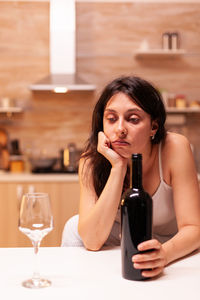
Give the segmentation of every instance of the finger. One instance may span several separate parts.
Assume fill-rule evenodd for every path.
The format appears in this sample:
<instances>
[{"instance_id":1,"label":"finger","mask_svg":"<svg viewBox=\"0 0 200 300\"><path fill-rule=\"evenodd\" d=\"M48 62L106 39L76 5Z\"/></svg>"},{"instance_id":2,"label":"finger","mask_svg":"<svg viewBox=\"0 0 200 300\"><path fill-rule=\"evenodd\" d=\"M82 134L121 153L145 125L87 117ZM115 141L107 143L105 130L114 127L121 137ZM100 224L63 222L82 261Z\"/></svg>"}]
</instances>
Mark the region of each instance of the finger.
<instances>
[{"instance_id":1,"label":"finger","mask_svg":"<svg viewBox=\"0 0 200 300\"><path fill-rule=\"evenodd\" d=\"M156 260L144 262L140 262L134 263L134 268L137 269L152 269L157 268L163 266L162 261L161 259L156 259Z\"/></svg>"},{"instance_id":2,"label":"finger","mask_svg":"<svg viewBox=\"0 0 200 300\"><path fill-rule=\"evenodd\" d=\"M157 276L162 273L163 269L162 267L160 267L150 270L143 270L142 272L142 276L146 277L150 277L151 278Z\"/></svg>"},{"instance_id":3,"label":"finger","mask_svg":"<svg viewBox=\"0 0 200 300\"><path fill-rule=\"evenodd\" d=\"M103 132L99 132L98 135L98 145L97 149L100 153L102 149L105 148L109 148L110 146L110 142L109 140Z\"/></svg>"},{"instance_id":4,"label":"finger","mask_svg":"<svg viewBox=\"0 0 200 300\"><path fill-rule=\"evenodd\" d=\"M104 142L108 140L108 139L105 134L101 131L98 133L98 141L101 143L106 143Z\"/></svg>"},{"instance_id":5,"label":"finger","mask_svg":"<svg viewBox=\"0 0 200 300\"><path fill-rule=\"evenodd\" d=\"M155 239L151 239L153 240L150 240L140 243L137 248L138 248L139 251L144 251L154 249L158 249L158 251L161 247L161 246L160 242Z\"/></svg>"},{"instance_id":6,"label":"finger","mask_svg":"<svg viewBox=\"0 0 200 300\"><path fill-rule=\"evenodd\" d=\"M141 262L154 260L162 258L161 257L161 255L159 250L153 250L150 252L135 255L132 257L132 261L135 262Z\"/></svg>"}]
</instances>

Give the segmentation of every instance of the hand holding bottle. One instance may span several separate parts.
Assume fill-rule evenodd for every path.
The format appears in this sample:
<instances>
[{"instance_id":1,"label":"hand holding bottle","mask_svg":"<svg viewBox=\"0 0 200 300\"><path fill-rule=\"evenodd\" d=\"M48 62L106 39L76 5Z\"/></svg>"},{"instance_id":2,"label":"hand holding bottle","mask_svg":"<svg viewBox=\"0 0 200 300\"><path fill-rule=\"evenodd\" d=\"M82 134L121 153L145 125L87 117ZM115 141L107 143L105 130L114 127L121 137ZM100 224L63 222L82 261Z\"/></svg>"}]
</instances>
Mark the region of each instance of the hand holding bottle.
<instances>
[{"instance_id":1,"label":"hand holding bottle","mask_svg":"<svg viewBox=\"0 0 200 300\"><path fill-rule=\"evenodd\" d=\"M141 243L138 246L138 250L142 252L142 251L146 251L143 253L137 254L132 257L133 264L135 269L142 269L142 276L150 278L150 277L154 277L160 274L163 270L167 263L166 253L165 252L162 245L159 241L155 239L151 239Z\"/></svg>"}]
</instances>

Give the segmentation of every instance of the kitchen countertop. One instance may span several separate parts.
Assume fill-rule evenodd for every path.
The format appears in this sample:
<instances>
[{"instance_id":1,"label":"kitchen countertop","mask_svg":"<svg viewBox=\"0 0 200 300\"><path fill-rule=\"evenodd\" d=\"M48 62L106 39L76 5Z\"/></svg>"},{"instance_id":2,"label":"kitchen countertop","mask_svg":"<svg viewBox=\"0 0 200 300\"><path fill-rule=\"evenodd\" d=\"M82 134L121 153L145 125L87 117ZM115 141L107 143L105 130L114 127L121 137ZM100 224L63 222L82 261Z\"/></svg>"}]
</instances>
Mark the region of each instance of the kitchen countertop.
<instances>
[{"instance_id":1,"label":"kitchen countertop","mask_svg":"<svg viewBox=\"0 0 200 300\"><path fill-rule=\"evenodd\" d=\"M31 247L25 248L0 248L0 277L1 299L8 300L16 298L23 300L27 299L32 300L42 300L44 299L53 300L57 299L62 300L70 299L75 300L108 300L113 299L117 300L128 299L137 299L144 300L149 299L160 300L177 299L186 300L190 299L195 300L199 300L200 257L200 252L196 252L167 266L162 275L154 279L145 281L132 281L123 279L121 273L121 254L120 247L112 248L107 248L101 251L88 251L81 247L48 247L50 248L41 247L38 252L39 264L39 270L42 276L48 279L52 282L52 286L42 289L35 289L33 290L22 287L21 283L32 275L34 268L34 253Z\"/></svg>"},{"instance_id":2,"label":"kitchen countertop","mask_svg":"<svg viewBox=\"0 0 200 300\"><path fill-rule=\"evenodd\" d=\"M0 172L0 183L3 182L49 182L77 182L79 181L78 174L60 173L46 174L20 173L14 173L4 172ZM198 174L198 179L200 182L200 174Z\"/></svg>"},{"instance_id":3,"label":"kitchen countertop","mask_svg":"<svg viewBox=\"0 0 200 300\"><path fill-rule=\"evenodd\" d=\"M23 173L16 173L0 172L0 183L3 182L48 182L78 182L78 174L55 173L51 174L43 174Z\"/></svg>"}]
</instances>

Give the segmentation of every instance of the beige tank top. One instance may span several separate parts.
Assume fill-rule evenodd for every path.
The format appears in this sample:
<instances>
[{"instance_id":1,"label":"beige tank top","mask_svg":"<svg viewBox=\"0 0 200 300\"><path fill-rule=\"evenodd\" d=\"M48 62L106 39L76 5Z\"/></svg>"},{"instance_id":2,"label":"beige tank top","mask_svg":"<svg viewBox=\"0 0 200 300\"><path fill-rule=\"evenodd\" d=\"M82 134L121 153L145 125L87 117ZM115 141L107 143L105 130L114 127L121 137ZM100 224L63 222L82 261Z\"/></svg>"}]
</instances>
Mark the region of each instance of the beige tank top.
<instances>
[{"instance_id":1,"label":"beige tank top","mask_svg":"<svg viewBox=\"0 0 200 300\"><path fill-rule=\"evenodd\" d=\"M172 187L167 184L163 179L162 163L161 154L161 143L159 146L159 167L160 179L160 183L157 190L152 197L153 203L153 226L152 230L153 234L153 237L157 239L162 243L166 241L172 237L177 233L177 225L173 201L173 194Z\"/></svg>"},{"instance_id":2,"label":"beige tank top","mask_svg":"<svg viewBox=\"0 0 200 300\"><path fill-rule=\"evenodd\" d=\"M177 232L177 224L176 219L173 202L173 194L172 187L167 184L163 179L162 163L161 154L161 142L159 145L159 165L160 183L156 191L152 197L153 203L153 229L152 227L153 238L157 239L162 243L168 240L174 236ZM108 239L106 245L120 245L120 211L119 209L112 229Z\"/></svg>"}]
</instances>

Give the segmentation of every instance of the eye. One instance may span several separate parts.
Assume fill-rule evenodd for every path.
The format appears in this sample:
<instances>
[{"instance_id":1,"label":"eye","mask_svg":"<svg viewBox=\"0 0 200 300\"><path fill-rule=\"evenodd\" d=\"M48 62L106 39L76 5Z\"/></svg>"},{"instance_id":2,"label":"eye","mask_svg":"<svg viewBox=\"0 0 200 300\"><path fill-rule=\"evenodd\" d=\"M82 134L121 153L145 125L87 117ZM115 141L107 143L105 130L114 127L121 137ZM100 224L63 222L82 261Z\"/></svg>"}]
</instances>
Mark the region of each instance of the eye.
<instances>
[{"instance_id":1,"label":"eye","mask_svg":"<svg viewBox=\"0 0 200 300\"><path fill-rule=\"evenodd\" d=\"M140 120L139 118L135 116L130 116L132 117L129 117L128 121L134 124L138 124Z\"/></svg>"},{"instance_id":2,"label":"eye","mask_svg":"<svg viewBox=\"0 0 200 300\"><path fill-rule=\"evenodd\" d=\"M108 114L110 115L105 116L105 119L111 123L114 123L117 119L117 117L113 115Z\"/></svg>"},{"instance_id":3,"label":"eye","mask_svg":"<svg viewBox=\"0 0 200 300\"><path fill-rule=\"evenodd\" d=\"M110 117L106 119L111 123L114 123L116 120L116 118L112 117Z\"/></svg>"}]
</instances>

